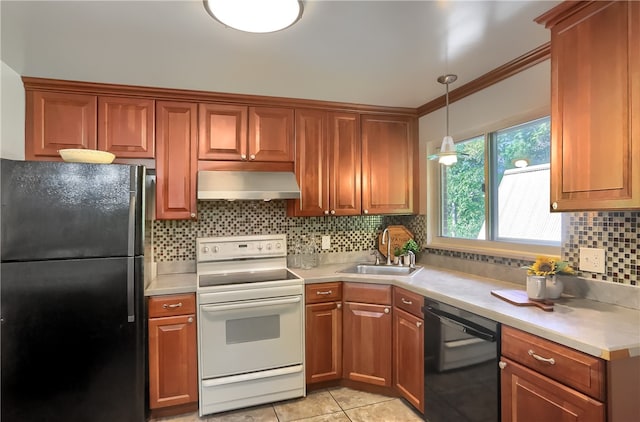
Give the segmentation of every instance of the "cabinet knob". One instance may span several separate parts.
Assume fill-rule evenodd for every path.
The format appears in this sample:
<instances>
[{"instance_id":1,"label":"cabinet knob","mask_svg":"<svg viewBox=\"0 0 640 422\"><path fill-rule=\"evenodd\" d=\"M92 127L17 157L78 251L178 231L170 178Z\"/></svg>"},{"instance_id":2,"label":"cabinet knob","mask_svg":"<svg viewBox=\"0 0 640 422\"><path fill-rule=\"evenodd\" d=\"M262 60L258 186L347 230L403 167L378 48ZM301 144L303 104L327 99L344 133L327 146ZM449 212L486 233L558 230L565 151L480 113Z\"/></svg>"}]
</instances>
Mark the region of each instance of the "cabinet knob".
<instances>
[{"instance_id":1,"label":"cabinet knob","mask_svg":"<svg viewBox=\"0 0 640 422\"><path fill-rule=\"evenodd\" d=\"M390 311L389 308L385 308L384 311L385 314L389 314Z\"/></svg>"},{"instance_id":2,"label":"cabinet knob","mask_svg":"<svg viewBox=\"0 0 640 422\"><path fill-rule=\"evenodd\" d=\"M342 307L342 303L337 303L336 306L337 309L341 309Z\"/></svg>"},{"instance_id":3,"label":"cabinet knob","mask_svg":"<svg viewBox=\"0 0 640 422\"><path fill-rule=\"evenodd\" d=\"M187 321L189 322L187 323L192 323L193 321L193 317L189 317Z\"/></svg>"},{"instance_id":4,"label":"cabinet knob","mask_svg":"<svg viewBox=\"0 0 640 422\"><path fill-rule=\"evenodd\" d=\"M251 159L249 160L255 160L256 156L253 154L251 154L249 158Z\"/></svg>"},{"instance_id":5,"label":"cabinet knob","mask_svg":"<svg viewBox=\"0 0 640 422\"><path fill-rule=\"evenodd\" d=\"M196 214L195 213L191 213L190 216L193 220L194 219L196 218Z\"/></svg>"},{"instance_id":6,"label":"cabinet knob","mask_svg":"<svg viewBox=\"0 0 640 422\"><path fill-rule=\"evenodd\" d=\"M416 324L416 325L418 328L422 326L422 322L421 321L417 321Z\"/></svg>"},{"instance_id":7,"label":"cabinet knob","mask_svg":"<svg viewBox=\"0 0 640 422\"><path fill-rule=\"evenodd\" d=\"M499 364L498 363L500 369L504 369L507 365L507 363L503 361L500 361Z\"/></svg>"},{"instance_id":8,"label":"cabinet knob","mask_svg":"<svg viewBox=\"0 0 640 422\"><path fill-rule=\"evenodd\" d=\"M331 210L330 213L331 215L335 215L336 211L335 213L335 210Z\"/></svg>"},{"instance_id":9,"label":"cabinet knob","mask_svg":"<svg viewBox=\"0 0 640 422\"><path fill-rule=\"evenodd\" d=\"M242 160L246 160L247 158L246 154L241 154L241 158Z\"/></svg>"},{"instance_id":10,"label":"cabinet knob","mask_svg":"<svg viewBox=\"0 0 640 422\"><path fill-rule=\"evenodd\" d=\"M551 208L555 210L559 207L558 206L557 202L553 202L551 206L553 207Z\"/></svg>"},{"instance_id":11,"label":"cabinet knob","mask_svg":"<svg viewBox=\"0 0 640 422\"><path fill-rule=\"evenodd\" d=\"M329 215L329 210L325 210L324 213L325 215Z\"/></svg>"},{"instance_id":12,"label":"cabinet knob","mask_svg":"<svg viewBox=\"0 0 640 422\"><path fill-rule=\"evenodd\" d=\"M364 214L368 214L368 210L366 209L364 209L363 212Z\"/></svg>"}]
</instances>

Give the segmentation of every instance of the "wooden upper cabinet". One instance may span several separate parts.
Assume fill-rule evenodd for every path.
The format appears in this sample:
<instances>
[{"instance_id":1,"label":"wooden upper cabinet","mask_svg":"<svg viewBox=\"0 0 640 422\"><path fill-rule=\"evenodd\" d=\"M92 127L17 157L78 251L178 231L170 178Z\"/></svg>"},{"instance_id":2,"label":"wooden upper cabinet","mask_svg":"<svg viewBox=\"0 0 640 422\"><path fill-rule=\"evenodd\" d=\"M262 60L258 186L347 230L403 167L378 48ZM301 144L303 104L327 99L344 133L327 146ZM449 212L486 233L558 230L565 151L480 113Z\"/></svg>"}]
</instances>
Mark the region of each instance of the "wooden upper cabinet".
<instances>
[{"instance_id":1,"label":"wooden upper cabinet","mask_svg":"<svg viewBox=\"0 0 640 422\"><path fill-rule=\"evenodd\" d=\"M362 206L364 214L410 214L414 212L414 172L417 155L416 126L416 119L412 117L387 115L361 115L362 131Z\"/></svg>"},{"instance_id":2,"label":"wooden upper cabinet","mask_svg":"<svg viewBox=\"0 0 640 422\"><path fill-rule=\"evenodd\" d=\"M199 111L199 119L198 160L244 160L247 156L247 136L248 106L200 103L198 107Z\"/></svg>"},{"instance_id":3,"label":"wooden upper cabinet","mask_svg":"<svg viewBox=\"0 0 640 422\"><path fill-rule=\"evenodd\" d=\"M247 161L288 162L294 162L294 111L292 108L270 107L249 107L248 153Z\"/></svg>"},{"instance_id":4,"label":"wooden upper cabinet","mask_svg":"<svg viewBox=\"0 0 640 422\"><path fill-rule=\"evenodd\" d=\"M551 175L551 208L556 211L636 209L640 208L640 47L640 2L615 1L611 2L577 2L572 8L563 3L537 19L551 29L551 86L552 90Z\"/></svg>"},{"instance_id":5,"label":"wooden upper cabinet","mask_svg":"<svg viewBox=\"0 0 640 422\"><path fill-rule=\"evenodd\" d=\"M361 214L360 167L359 115L355 113L343 113L315 110L297 109L295 113L296 119L296 149L295 170L298 182L301 188L301 199L292 203L293 215L298 216L343 215L357 215Z\"/></svg>"},{"instance_id":6,"label":"wooden upper cabinet","mask_svg":"<svg viewBox=\"0 0 640 422\"><path fill-rule=\"evenodd\" d=\"M96 123L97 117L97 95L90 95L26 90L26 107L25 156L27 160L50 160L54 157L60 159L58 150L70 148L87 149L97 149Z\"/></svg>"},{"instance_id":7,"label":"wooden upper cabinet","mask_svg":"<svg viewBox=\"0 0 640 422\"><path fill-rule=\"evenodd\" d=\"M155 103L152 99L100 96L98 100L98 149L111 152L118 158L154 158L155 152Z\"/></svg>"},{"instance_id":8,"label":"wooden upper cabinet","mask_svg":"<svg viewBox=\"0 0 640 422\"><path fill-rule=\"evenodd\" d=\"M196 217L197 141L197 103L157 101L156 109L156 219L192 219Z\"/></svg>"}]
</instances>

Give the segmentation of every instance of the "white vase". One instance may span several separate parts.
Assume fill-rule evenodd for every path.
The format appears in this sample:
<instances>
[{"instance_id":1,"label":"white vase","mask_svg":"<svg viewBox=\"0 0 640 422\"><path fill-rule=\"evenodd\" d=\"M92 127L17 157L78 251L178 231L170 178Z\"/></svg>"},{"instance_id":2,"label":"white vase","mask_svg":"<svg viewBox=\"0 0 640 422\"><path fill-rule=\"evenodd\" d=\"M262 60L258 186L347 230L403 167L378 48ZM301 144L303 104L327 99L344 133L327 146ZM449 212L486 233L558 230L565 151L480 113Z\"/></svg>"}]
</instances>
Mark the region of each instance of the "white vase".
<instances>
[{"instance_id":1,"label":"white vase","mask_svg":"<svg viewBox=\"0 0 640 422\"><path fill-rule=\"evenodd\" d=\"M554 275L547 277L546 286L546 297L549 299L559 299L563 291L563 282Z\"/></svg>"}]
</instances>

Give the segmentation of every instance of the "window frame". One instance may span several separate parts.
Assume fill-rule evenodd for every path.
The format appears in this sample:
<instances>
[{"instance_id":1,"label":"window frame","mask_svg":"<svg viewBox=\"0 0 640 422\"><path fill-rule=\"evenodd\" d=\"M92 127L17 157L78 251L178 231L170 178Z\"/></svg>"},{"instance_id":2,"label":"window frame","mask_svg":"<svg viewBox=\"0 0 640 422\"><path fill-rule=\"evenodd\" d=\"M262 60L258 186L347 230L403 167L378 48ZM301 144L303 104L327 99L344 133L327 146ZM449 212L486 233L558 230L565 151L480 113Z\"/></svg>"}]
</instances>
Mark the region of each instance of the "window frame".
<instances>
[{"instance_id":1,"label":"window frame","mask_svg":"<svg viewBox=\"0 0 640 422\"><path fill-rule=\"evenodd\" d=\"M432 249L440 249L527 260L533 260L537 255L560 256L562 240L559 245L552 245L540 243L510 242L502 240L486 240L443 237L440 235L441 219L441 193L440 164L433 160L427 160L427 217L426 221L427 243L426 247ZM486 144L491 133L533 121L550 115L549 110L545 109L522 114L481 127L468 130L464 132L453 134L454 142L461 141L484 135ZM485 184L493 183L493 178L490 173L490 166L495 166L489 150L485 147ZM493 200L491 188L485 194L485 215L487 219L487 226L492 227L494 218L490 213L490 204ZM427 149L428 155L435 153L440 146L441 139L427 142Z\"/></svg>"}]
</instances>

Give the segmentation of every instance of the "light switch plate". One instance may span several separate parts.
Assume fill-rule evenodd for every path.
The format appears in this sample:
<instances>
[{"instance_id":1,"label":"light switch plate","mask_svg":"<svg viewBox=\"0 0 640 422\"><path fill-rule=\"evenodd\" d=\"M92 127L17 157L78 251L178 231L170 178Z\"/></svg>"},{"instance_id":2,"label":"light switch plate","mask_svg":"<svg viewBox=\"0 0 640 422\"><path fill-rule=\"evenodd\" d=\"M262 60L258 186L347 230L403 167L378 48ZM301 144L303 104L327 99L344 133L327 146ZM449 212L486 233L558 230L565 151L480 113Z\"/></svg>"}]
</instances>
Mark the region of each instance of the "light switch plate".
<instances>
[{"instance_id":1,"label":"light switch plate","mask_svg":"<svg viewBox=\"0 0 640 422\"><path fill-rule=\"evenodd\" d=\"M597 248L580 248L579 253L579 268L580 270L598 273L605 273L605 250Z\"/></svg>"},{"instance_id":2,"label":"light switch plate","mask_svg":"<svg viewBox=\"0 0 640 422\"><path fill-rule=\"evenodd\" d=\"M330 240L330 236L328 235L324 235L323 234L321 243L322 242L321 246L323 250L326 250L331 248Z\"/></svg>"}]
</instances>

